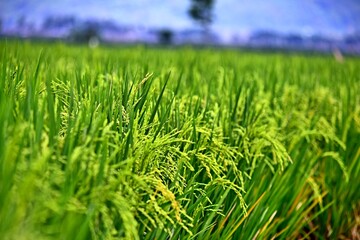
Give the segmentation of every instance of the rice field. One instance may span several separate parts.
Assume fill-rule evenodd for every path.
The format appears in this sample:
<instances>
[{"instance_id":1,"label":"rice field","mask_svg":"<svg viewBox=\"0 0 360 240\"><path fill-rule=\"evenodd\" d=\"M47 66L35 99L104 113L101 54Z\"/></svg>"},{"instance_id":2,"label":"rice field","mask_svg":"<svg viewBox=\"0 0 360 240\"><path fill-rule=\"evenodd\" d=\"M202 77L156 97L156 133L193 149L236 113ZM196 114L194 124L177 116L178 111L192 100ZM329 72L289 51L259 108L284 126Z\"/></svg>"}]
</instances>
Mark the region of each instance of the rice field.
<instances>
[{"instance_id":1,"label":"rice field","mask_svg":"<svg viewBox=\"0 0 360 240\"><path fill-rule=\"evenodd\" d=\"M360 239L360 58L347 57L343 63L339 63L331 56L288 53L256 53L239 50L195 49L188 47L171 49L136 46L102 47L91 50L85 46L71 46L59 43L0 42L0 239L294 239Z\"/></svg>"}]
</instances>

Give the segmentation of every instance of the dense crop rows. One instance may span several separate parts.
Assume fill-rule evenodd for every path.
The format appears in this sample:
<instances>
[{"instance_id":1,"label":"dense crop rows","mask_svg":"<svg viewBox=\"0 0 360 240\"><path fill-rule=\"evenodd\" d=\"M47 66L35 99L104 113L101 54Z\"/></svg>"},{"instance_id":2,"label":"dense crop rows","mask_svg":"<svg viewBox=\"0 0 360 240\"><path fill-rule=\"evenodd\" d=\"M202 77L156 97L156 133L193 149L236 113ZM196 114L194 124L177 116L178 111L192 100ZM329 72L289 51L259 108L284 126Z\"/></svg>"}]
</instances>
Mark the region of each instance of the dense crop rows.
<instances>
[{"instance_id":1,"label":"dense crop rows","mask_svg":"<svg viewBox=\"0 0 360 240\"><path fill-rule=\"evenodd\" d=\"M311 56L245 53L233 50L151 49L140 47L129 47L88 49L84 47L49 44L10 43L0 42L0 235L2 239L207 239L269 239L273 237L293 239L300 237L321 239L360 236L360 59L348 59L341 64L327 56Z\"/></svg>"}]
</instances>

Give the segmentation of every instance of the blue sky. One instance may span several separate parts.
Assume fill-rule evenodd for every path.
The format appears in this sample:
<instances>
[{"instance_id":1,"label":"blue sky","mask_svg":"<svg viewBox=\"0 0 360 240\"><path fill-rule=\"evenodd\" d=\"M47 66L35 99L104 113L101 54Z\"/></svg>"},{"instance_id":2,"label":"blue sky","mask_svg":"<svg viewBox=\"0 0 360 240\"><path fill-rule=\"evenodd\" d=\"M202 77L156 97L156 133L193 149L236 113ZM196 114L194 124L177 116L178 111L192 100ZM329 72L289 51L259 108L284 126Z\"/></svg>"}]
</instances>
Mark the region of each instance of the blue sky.
<instances>
[{"instance_id":1,"label":"blue sky","mask_svg":"<svg viewBox=\"0 0 360 240\"><path fill-rule=\"evenodd\" d=\"M305 35L320 34L335 36L340 36L360 30L360 0L216 0L214 9L215 19L212 27L215 31L225 34L247 34L255 30L271 30L284 33L300 33ZM120 24L150 27L166 27L178 29L194 28L194 24L186 13L191 0L73 0L0 0L0 15L5 24L14 23L20 16L24 16L29 21L40 23L46 16L71 15L84 19L91 18L107 20L112 20Z\"/></svg>"}]
</instances>

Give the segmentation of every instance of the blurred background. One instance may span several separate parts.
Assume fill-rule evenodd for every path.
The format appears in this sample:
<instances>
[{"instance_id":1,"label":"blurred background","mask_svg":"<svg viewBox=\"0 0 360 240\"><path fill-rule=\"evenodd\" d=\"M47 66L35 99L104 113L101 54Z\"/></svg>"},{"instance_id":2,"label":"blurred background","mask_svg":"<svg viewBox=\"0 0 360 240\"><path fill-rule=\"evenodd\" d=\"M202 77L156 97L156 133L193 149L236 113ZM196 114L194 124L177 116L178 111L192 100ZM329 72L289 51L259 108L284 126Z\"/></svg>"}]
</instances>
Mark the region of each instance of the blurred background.
<instances>
[{"instance_id":1,"label":"blurred background","mask_svg":"<svg viewBox=\"0 0 360 240\"><path fill-rule=\"evenodd\" d=\"M5 38L25 38L55 40L86 43L93 47L99 44L132 43L157 44L168 45L182 45L187 44L258 48L307 50L326 51L339 51L345 53L360 54L360 0L226 0L170 0L166 1L156 0L133 0L129 1L121 0L22 0L0 0L0 37Z\"/></svg>"}]
</instances>

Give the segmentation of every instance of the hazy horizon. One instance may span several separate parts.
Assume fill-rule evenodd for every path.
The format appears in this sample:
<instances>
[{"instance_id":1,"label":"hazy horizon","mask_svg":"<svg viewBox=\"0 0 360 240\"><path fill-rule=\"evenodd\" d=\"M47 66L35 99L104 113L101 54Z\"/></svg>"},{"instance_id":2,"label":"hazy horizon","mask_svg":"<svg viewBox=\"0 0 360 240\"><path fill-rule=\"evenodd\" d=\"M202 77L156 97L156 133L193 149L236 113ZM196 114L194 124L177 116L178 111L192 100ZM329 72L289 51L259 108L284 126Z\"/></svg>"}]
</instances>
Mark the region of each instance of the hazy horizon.
<instances>
[{"instance_id":1,"label":"hazy horizon","mask_svg":"<svg viewBox=\"0 0 360 240\"><path fill-rule=\"evenodd\" d=\"M245 35L257 30L269 30L281 33L296 33L304 35L323 34L338 37L360 31L360 1L352 0L345 0L340 2L333 0L328 1L324 0L291 1L281 0L270 0L265 2L260 0L246 1L224 0L215 2L214 11L215 18L211 28L222 35L240 34ZM44 19L50 16L66 16L70 15L82 19L112 20L117 24L161 28L170 28L178 30L197 27L187 14L190 0L185 1L175 0L165 2L158 0L151 1L135 0L130 2L105 0L100 2L93 0L88 1L80 0L71 1L67 0L59 1L14 0L0 3L0 14L4 26L14 25L22 16L28 21L40 26Z\"/></svg>"}]
</instances>

